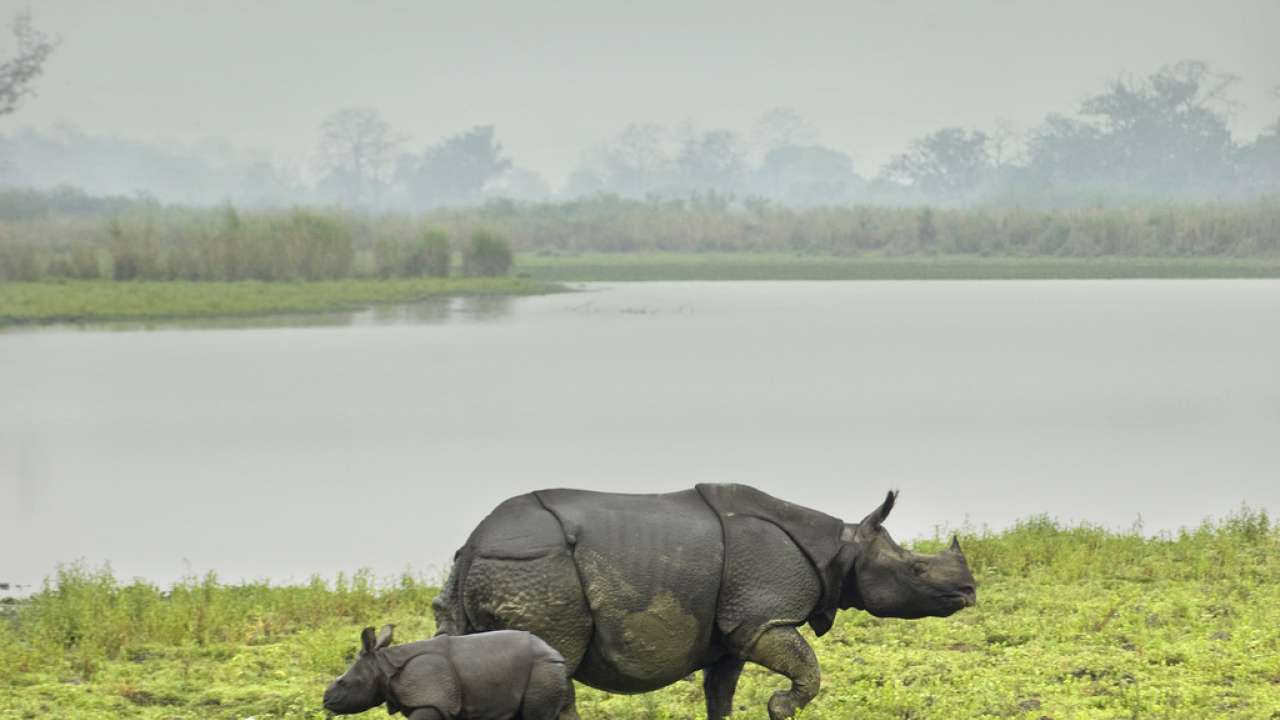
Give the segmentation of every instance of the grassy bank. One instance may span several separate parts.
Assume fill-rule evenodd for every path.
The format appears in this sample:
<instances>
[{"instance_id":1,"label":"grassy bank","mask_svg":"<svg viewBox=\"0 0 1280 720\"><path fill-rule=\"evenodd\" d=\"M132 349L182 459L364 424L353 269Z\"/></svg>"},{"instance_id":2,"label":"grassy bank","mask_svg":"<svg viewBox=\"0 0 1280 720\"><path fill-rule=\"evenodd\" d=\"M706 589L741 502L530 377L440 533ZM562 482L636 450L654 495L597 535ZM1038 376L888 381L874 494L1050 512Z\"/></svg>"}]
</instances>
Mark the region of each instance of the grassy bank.
<instances>
[{"instance_id":1,"label":"grassy bank","mask_svg":"<svg viewBox=\"0 0 1280 720\"><path fill-rule=\"evenodd\" d=\"M1273 267L1280 261L1280 197L1242 203L1048 211L1006 208L951 209L848 206L796 209L714 196L679 200L627 200L602 196L549 204L490 203L480 207L436 210L419 216L365 214L332 208L238 211L233 208L181 208L142 204L84 216L57 212L0 214L0 281L93 280L282 281L444 275L455 254L465 269L486 236L518 252L558 254L707 253L763 254L766 265L794 255L837 258L828 269L810 268L807 277L866 278L860 269L837 275L834 267L878 257L928 265L946 259L945 268L976 263L984 274L997 272L987 258L1032 258L1058 270L1023 264L1005 272L1037 272L1046 277L1076 276L1112 262L1134 270L1116 270L1127 277L1207 267L1206 273L1250 272L1221 258L1256 259ZM888 264L877 277L935 272L927 268L888 272ZM765 279L757 270L739 269L736 277ZM1169 267L1145 258L1170 259ZM661 272L678 272L664 263Z\"/></svg>"},{"instance_id":2,"label":"grassy bank","mask_svg":"<svg viewBox=\"0 0 1280 720\"><path fill-rule=\"evenodd\" d=\"M814 642L824 669L823 691L802 717L811 720L859 718L1276 718L1280 695L1280 529L1261 514L1244 512L1226 521L1156 540L1087 527L1065 528L1040 518L1002 533L970 533L962 539L980 585L978 606L947 619L881 620L856 612L844 612L830 635ZM436 590L420 579L409 577L378 583L365 576L298 587L220 584L216 578L195 579L164 591L143 582L121 583L107 573L71 568L60 571L35 598L0 623L0 718L320 718L319 697L325 683L342 670L362 625L396 622L401 640L431 634L429 604ZM700 683L689 680L652 694L625 697L584 690L579 701L584 719L638 720L701 717ZM784 681L756 668L749 668L739 691L737 719L764 720L767 696Z\"/></svg>"},{"instance_id":3,"label":"grassy bank","mask_svg":"<svg viewBox=\"0 0 1280 720\"><path fill-rule=\"evenodd\" d=\"M856 256L806 255L783 253L681 253L675 252L597 253L571 254L527 254L517 257L517 269L533 278L546 281L745 280L893 280L1207 278L1280 278L1280 257L1256 258L1202 257L1010 257L967 255L917 256Z\"/></svg>"},{"instance_id":4,"label":"grassy bank","mask_svg":"<svg viewBox=\"0 0 1280 720\"><path fill-rule=\"evenodd\" d=\"M136 282L80 281L25 283L0 283L0 324L84 322L88 321L250 316L254 315L359 309L378 304L413 302L443 296L539 294L563 289L552 283L522 278L495 278L425 278L377 280L343 280L304 282Z\"/></svg>"}]
</instances>

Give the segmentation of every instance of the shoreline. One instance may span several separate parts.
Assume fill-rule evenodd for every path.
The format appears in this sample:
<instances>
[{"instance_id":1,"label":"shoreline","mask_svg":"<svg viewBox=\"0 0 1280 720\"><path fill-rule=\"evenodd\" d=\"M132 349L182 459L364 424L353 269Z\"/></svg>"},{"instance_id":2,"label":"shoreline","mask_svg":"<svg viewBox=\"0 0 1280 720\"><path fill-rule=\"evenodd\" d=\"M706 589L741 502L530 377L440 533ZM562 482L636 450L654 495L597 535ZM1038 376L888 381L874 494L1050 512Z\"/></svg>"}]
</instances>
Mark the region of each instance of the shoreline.
<instances>
[{"instance_id":1,"label":"shoreline","mask_svg":"<svg viewBox=\"0 0 1280 720\"><path fill-rule=\"evenodd\" d=\"M514 297L574 291L566 283L593 282L844 281L1083 280L1197 279L1280 279L1280 257L1117 257L1075 258L954 255L936 256L805 255L783 253L587 252L519 254L516 264L518 276L491 278L354 279L284 282L243 281L229 282L175 281L53 281L0 283L0 329L103 323L228 319L248 319L265 316L342 313L451 297Z\"/></svg>"},{"instance_id":2,"label":"shoreline","mask_svg":"<svg viewBox=\"0 0 1280 720\"><path fill-rule=\"evenodd\" d=\"M162 281L158 282L67 281L60 282L0 283L0 329L124 321L248 318L277 315L353 312L381 305L405 304L441 298L521 296L566 292L570 289L558 283L515 277L494 278L431 278L396 280L344 280L276 283L255 281L221 282Z\"/></svg>"},{"instance_id":3,"label":"shoreline","mask_svg":"<svg viewBox=\"0 0 1280 720\"><path fill-rule=\"evenodd\" d=\"M535 280L562 282L723 281L789 281L980 280L1187 279L1280 279L1280 257L1136 257L1114 256L1088 257L945 255L811 255L790 253L696 252L657 252L623 253L584 252L522 254L517 257L517 269Z\"/></svg>"}]
</instances>

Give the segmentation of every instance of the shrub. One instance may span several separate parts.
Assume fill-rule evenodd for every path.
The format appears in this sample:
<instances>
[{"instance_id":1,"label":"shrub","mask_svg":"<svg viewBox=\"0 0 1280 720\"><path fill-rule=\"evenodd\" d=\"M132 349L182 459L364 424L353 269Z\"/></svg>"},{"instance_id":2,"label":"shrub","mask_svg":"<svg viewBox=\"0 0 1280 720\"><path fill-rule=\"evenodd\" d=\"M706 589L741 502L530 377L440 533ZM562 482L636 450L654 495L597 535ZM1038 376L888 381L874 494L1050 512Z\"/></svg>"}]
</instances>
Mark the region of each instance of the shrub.
<instances>
[{"instance_id":1,"label":"shrub","mask_svg":"<svg viewBox=\"0 0 1280 720\"><path fill-rule=\"evenodd\" d=\"M412 257L410 266L412 270L410 274L417 276L446 277L450 274L452 255L452 250L448 237L443 231L435 229L429 229L423 232L417 243L416 252Z\"/></svg>"},{"instance_id":2,"label":"shrub","mask_svg":"<svg viewBox=\"0 0 1280 720\"><path fill-rule=\"evenodd\" d=\"M503 237L491 232L481 230L474 233L465 249L463 257L463 271L466 276L483 276L488 277L505 275L509 272L512 264L512 251L510 243Z\"/></svg>"},{"instance_id":3,"label":"shrub","mask_svg":"<svg viewBox=\"0 0 1280 720\"><path fill-rule=\"evenodd\" d=\"M402 277L447 277L450 271L451 259L451 248L447 235L441 231L430 229L411 239L402 239L391 236L380 236L373 244L375 273L381 278Z\"/></svg>"}]
</instances>

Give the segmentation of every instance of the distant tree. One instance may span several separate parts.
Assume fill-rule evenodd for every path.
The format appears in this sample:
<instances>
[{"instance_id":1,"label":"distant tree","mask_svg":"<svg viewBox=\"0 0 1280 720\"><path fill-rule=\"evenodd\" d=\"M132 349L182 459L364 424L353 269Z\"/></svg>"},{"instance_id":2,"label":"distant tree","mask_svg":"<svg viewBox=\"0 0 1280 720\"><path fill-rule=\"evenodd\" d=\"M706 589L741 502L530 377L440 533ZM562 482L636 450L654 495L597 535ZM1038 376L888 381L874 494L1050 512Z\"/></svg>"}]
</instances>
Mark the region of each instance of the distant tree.
<instances>
[{"instance_id":1,"label":"distant tree","mask_svg":"<svg viewBox=\"0 0 1280 720\"><path fill-rule=\"evenodd\" d=\"M818 140L818 131L793 108L779 106L769 109L758 118L752 130L752 139L757 147L764 153L789 146L805 146L812 145Z\"/></svg>"},{"instance_id":2,"label":"distant tree","mask_svg":"<svg viewBox=\"0 0 1280 720\"><path fill-rule=\"evenodd\" d=\"M389 124L373 109L347 108L331 114L322 123L319 149L320 169L323 176L320 185L323 193L339 201L355 207L368 208L376 206L382 198L391 180L397 148L403 141L393 133Z\"/></svg>"},{"instance_id":3,"label":"distant tree","mask_svg":"<svg viewBox=\"0 0 1280 720\"><path fill-rule=\"evenodd\" d=\"M686 139L675 162L676 182L680 190L687 192L733 192L741 186L747 170L745 155L741 142L735 134L727 130L713 130L703 133L693 133Z\"/></svg>"},{"instance_id":4,"label":"distant tree","mask_svg":"<svg viewBox=\"0 0 1280 720\"><path fill-rule=\"evenodd\" d=\"M885 176L892 181L917 189L929 198L944 202L954 203L973 198L988 179L993 166L988 145L989 137L980 131L951 127L942 129L912 143L908 152L893 158L884 170Z\"/></svg>"},{"instance_id":5,"label":"distant tree","mask_svg":"<svg viewBox=\"0 0 1280 720\"><path fill-rule=\"evenodd\" d=\"M1118 78L1104 92L1086 99L1080 107L1081 120L1052 115L1030 137L1025 176L1033 192L1043 194L1054 186L1073 190L1092 189L1116 196L1186 195L1220 191L1230 185L1235 148L1224 112L1233 105L1228 93L1237 78L1212 72L1206 62L1184 61L1163 67L1142 80Z\"/></svg>"},{"instance_id":6,"label":"distant tree","mask_svg":"<svg viewBox=\"0 0 1280 720\"><path fill-rule=\"evenodd\" d=\"M607 192L627 197L640 198L659 192L671 183L672 161L667 151L670 134L662 125L633 123L624 128L608 142L584 154L569 183L569 192L576 195Z\"/></svg>"},{"instance_id":7,"label":"distant tree","mask_svg":"<svg viewBox=\"0 0 1280 720\"><path fill-rule=\"evenodd\" d=\"M848 155L826 147L789 145L769 151L754 174L751 190L755 193L794 205L804 206L845 201L863 182L853 171L852 162Z\"/></svg>"},{"instance_id":8,"label":"distant tree","mask_svg":"<svg viewBox=\"0 0 1280 720\"><path fill-rule=\"evenodd\" d=\"M32 83L43 71L45 63L57 44L57 40L51 40L32 25L30 13L24 10L15 16L11 26L15 41L15 54L8 60L0 64L0 116L14 113L23 99L34 94Z\"/></svg>"},{"instance_id":9,"label":"distant tree","mask_svg":"<svg viewBox=\"0 0 1280 720\"><path fill-rule=\"evenodd\" d=\"M397 177L408 193L412 204L427 208L475 204L480 201L486 185L500 177L512 167L512 161L503 154L503 147L496 141L494 126L477 126L465 132L448 138L428 148L421 155L405 155L400 158Z\"/></svg>"},{"instance_id":10,"label":"distant tree","mask_svg":"<svg viewBox=\"0 0 1280 720\"><path fill-rule=\"evenodd\" d=\"M282 169L269 161L261 160L253 163L246 169L241 184L239 195L241 204L250 207L282 207L297 203L303 193L301 186Z\"/></svg>"}]
</instances>

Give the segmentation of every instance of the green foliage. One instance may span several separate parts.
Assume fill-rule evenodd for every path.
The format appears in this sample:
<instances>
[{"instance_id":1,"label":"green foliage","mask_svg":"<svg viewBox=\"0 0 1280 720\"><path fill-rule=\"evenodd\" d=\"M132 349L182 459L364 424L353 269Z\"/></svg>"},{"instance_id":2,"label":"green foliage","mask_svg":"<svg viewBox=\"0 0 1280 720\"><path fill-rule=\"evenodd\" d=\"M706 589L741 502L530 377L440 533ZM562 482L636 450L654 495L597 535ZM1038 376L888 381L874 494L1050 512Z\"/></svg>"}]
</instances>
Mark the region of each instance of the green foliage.
<instances>
[{"instance_id":1,"label":"green foliage","mask_svg":"<svg viewBox=\"0 0 1280 720\"><path fill-rule=\"evenodd\" d=\"M452 251L447 234L437 229L426 229L416 237L407 239L390 236L379 237L374 243L373 252L378 276L382 278L399 277L448 277L451 268Z\"/></svg>"},{"instance_id":2,"label":"green foliage","mask_svg":"<svg viewBox=\"0 0 1280 720\"><path fill-rule=\"evenodd\" d=\"M360 309L379 304L408 303L444 296L537 294L562 290L555 284L519 278L416 278L385 280L343 280L289 283L249 281L226 283L150 282L144 283L87 282L79 281L26 283L0 283L0 326L7 324L247 316L269 314Z\"/></svg>"},{"instance_id":3,"label":"green foliage","mask_svg":"<svg viewBox=\"0 0 1280 720\"><path fill-rule=\"evenodd\" d=\"M961 540L979 583L979 606L944 619L885 620L854 611L841 613L830 635L812 641L823 669L823 689L801 720L1006 717L1011 718L1274 718L1280 699L1280 607L1275 582L1280 575L1280 525L1261 512L1244 509L1219 521L1156 537L1083 525L1068 527L1045 517L1031 518L1004 532L961 531ZM0 621L0 718L59 716L90 718L319 718L323 686L345 668L362 626L392 622L401 641L432 635L429 604L437 590L413 575L379 582L365 573L297 586L225 585L214 576L184 580L165 592L141 580L122 584L109 571L63 566L35 596ZM695 676L654 693L622 697L580 687L578 704L583 717L640 720L700 717L701 685ZM764 720L766 701L786 680L750 665L739 688L734 718ZM915 544L919 550L936 551L947 539L940 537Z\"/></svg>"},{"instance_id":4,"label":"green foliage","mask_svg":"<svg viewBox=\"0 0 1280 720\"><path fill-rule=\"evenodd\" d=\"M492 277L505 275L510 272L513 256L511 245L506 238L489 231L477 230L472 235L463 252L463 274L470 277Z\"/></svg>"}]
</instances>

